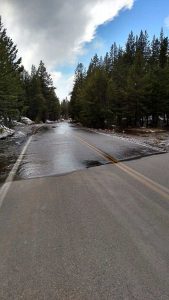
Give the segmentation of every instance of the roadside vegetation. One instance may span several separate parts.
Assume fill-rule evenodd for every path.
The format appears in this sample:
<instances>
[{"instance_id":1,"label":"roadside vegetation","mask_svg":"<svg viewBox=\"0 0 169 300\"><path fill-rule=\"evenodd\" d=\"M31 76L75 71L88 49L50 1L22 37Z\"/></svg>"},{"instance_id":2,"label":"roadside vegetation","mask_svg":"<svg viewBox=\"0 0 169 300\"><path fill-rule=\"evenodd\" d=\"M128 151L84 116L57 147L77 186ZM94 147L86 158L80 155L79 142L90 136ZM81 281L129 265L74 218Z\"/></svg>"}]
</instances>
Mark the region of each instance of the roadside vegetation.
<instances>
[{"instance_id":1,"label":"roadside vegetation","mask_svg":"<svg viewBox=\"0 0 169 300\"><path fill-rule=\"evenodd\" d=\"M52 80L46 69L45 65L41 60L38 68L32 65L31 74L26 71L21 63L21 58L18 58L18 51L16 46L10 37L8 37L0 18L0 122L8 127L12 126L13 120L20 120L21 116L27 117L36 122L51 120L57 120L60 115L60 103L55 91Z\"/></svg>"},{"instance_id":2,"label":"roadside vegetation","mask_svg":"<svg viewBox=\"0 0 169 300\"><path fill-rule=\"evenodd\" d=\"M114 43L111 48L109 53L106 53L105 57L100 57L96 54L91 60L89 67L86 71L83 64L79 63L75 72L75 79L70 102L70 112L72 119L86 126L96 128L111 128L112 125L122 127L138 127L143 126L148 127L169 126L169 44L168 37L165 36L161 30L160 37L154 37L150 42L147 32L141 31L140 36L135 36L132 31L129 35L124 49Z\"/></svg>"},{"instance_id":3,"label":"roadside vegetation","mask_svg":"<svg viewBox=\"0 0 169 300\"><path fill-rule=\"evenodd\" d=\"M6 28L4 28L0 17L0 124L11 127L14 120L20 121L22 116L27 117L36 123L61 119L68 119L70 116L75 122L79 122L85 126L95 128L114 128L117 126L121 128L132 127L169 127L169 39L161 32L159 37L154 37L150 42L147 32L141 31L140 36L135 36L132 31L128 37L125 47L118 47L115 42L108 53L104 57L99 57L95 54L91 61L87 70L84 67L82 63L79 63L75 71L75 77L73 89L71 95L70 102L66 99L60 103L53 85L51 76L46 69L44 62L40 61L39 66L32 65L30 74L25 70L21 60L18 56L18 50L11 38L7 36ZM1 125L0 132L4 130Z\"/></svg>"}]
</instances>

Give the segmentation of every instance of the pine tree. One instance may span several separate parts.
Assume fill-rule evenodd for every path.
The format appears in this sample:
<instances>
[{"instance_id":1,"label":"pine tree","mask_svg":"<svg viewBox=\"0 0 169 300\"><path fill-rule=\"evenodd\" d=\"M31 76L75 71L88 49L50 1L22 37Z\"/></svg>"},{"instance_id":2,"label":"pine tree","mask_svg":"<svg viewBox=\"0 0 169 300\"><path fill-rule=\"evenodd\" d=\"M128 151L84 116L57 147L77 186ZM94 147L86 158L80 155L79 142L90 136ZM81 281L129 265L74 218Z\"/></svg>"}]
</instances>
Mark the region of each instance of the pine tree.
<instances>
[{"instance_id":1,"label":"pine tree","mask_svg":"<svg viewBox=\"0 0 169 300\"><path fill-rule=\"evenodd\" d=\"M23 92L21 82L21 72L23 71L23 67L21 65L21 58L17 57L18 50L17 49L13 42L7 35L0 18L0 115L3 119L5 124L9 125L11 123L11 119L19 115L19 110L22 106L21 100L21 96Z\"/></svg>"},{"instance_id":2,"label":"pine tree","mask_svg":"<svg viewBox=\"0 0 169 300\"><path fill-rule=\"evenodd\" d=\"M69 118L69 101L66 99L68 98L65 99L62 101L60 107L61 105L60 109L60 113L62 118L67 119Z\"/></svg>"},{"instance_id":3,"label":"pine tree","mask_svg":"<svg viewBox=\"0 0 169 300\"><path fill-rule=\"evenodd\" d=\"M45 122L47 118L48 119L53 121L58 119L60 115L60 103L55 91L51 77L47 72L46 68L42 60L37 70L34 64L31 69L31 74L29 77L28 73L24 80L25 94L25 104L27 116L31 119L37 122L41 121Z\"/></svg>"},{"instance_id":4,"label":"pine tree","mask_svg":"<svg viewBox=\"0 0 169 300\"><path fill-rule=\"evenodd\" d=\"M78 122L80 121L80 117L81 105L80 95L82 88L83 85L86 77L86 73L84 67L82 63L79 63L75 71L75 76L73 88L71 95L70 104L70 114L72 118L73 119Z\"/></svg>"},{"instance_id":5,"label":"pine tree","mask_svg":"<svg viewBox=\"0 0 169 300\"><path fill-rule=\"evenodd\" d=\"M148 35L146 31L141 31L139 36L134 36L133 32L130 33L127 40L125 50L118 46L114 43L111 48L109 53L106 53L104 59L98 58L97 54L92 58L86 75L81 86L76 78L72 94L71 103L71 108L74 100L75 107L73 118L77 119L87 126L98 127L105 127L115 123L119 126L138 126L149 125L151 120L151 126L157 126L161 117L164 119L164 124L169 124L169 46L168 37L165 37L162 30L159 38L153 37L151 44Z\"/></svg>"}]
</instances>

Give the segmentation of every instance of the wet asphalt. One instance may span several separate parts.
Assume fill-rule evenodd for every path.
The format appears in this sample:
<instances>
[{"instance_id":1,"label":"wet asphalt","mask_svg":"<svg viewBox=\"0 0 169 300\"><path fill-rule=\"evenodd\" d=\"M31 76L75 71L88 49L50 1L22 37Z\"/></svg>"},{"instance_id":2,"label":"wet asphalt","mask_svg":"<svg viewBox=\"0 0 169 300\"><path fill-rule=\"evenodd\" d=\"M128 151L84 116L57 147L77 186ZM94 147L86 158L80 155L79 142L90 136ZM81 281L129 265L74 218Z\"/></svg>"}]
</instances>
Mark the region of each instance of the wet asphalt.
<instances>
[{"instance_id":1,"label":"wet asphalt","mask_svg":"<svg viewBox=\"0 0 169 300\"><path fill-rule=\"evenodd\" d=\"M82 129L69 123L63 122L49 127L49 130L45 130L33 136L31 143L28 148L17 174L16 179L23 179L41 177L45 176L65 174L70 172L87 168L102 165L109 163L109 159L106 158L106 154L110 155L114 158L121 161L126 160L134 159L154 154L159 152L155 149L135 144L131 142L122 140L114 136L109 136ZM92 148L89 147L92 145L105 153L105 156L100 154Z\"/></svg>"},{"instance_id":2,"label":"wet asphalt","mask_svg":"<svg viewBox=\"0 0 169 300\"><path fill-rule=\"evenodd\" d=\"M123 152L127 158L132 158L133 152L139 156L145 150L140 146L128 143L124 145L124 141L80 129L65 123L61 123L51 130L39 133L34 136L25 154L17 175L17 179L10 183L8 191L0 209L0 299L5 300L11 299L38 300L72 299L79 300L83 299L138 300L146 299L151 300L157 299L164 300L169 300L169 236L168 232L169 224L169 184L167 178L169 178L169 154L157 155L145 157L138 160L131 160L121 164L111 164L93 148L89 147L89 143L123 160ZM95 168L93 164L101 164Z\"/></svg>"}]
</instances>

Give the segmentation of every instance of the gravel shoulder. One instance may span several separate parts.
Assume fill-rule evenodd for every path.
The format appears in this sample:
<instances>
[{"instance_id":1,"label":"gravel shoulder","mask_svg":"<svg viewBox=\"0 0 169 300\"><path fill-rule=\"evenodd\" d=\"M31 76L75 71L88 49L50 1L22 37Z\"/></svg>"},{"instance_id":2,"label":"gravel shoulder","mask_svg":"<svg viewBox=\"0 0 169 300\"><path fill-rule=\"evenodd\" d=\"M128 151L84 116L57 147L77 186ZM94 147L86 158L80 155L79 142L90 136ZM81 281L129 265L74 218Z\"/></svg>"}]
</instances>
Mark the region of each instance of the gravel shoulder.
<instances>
[{"instance_id":1,"label":"gravel shoulder","mask_svg":"<svg viewBox=\"0 0 169 300\"><path fill-rule=\"evenodd\" d=\"M86 129L97 133L116 137L122 140L145 146L153 147L163 151L169 152L169 131L165 130L157 129L135 129L121 132L121 133L116 132L112 130L104 130L100 129L98 130L90 128L91 129L86 128Z\"/></svg>"}]
</instances>

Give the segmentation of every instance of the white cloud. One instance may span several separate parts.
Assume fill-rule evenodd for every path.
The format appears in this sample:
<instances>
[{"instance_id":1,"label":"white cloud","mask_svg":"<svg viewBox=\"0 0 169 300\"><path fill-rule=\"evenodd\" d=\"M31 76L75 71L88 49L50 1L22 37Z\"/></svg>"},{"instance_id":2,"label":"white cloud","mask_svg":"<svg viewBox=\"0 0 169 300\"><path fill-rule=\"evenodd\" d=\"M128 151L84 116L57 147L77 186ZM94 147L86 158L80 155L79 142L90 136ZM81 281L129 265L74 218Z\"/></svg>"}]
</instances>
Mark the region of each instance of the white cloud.
<instances>
[{"instance_id":1,"label":"white cloud","mask_svg":"<svg viewBox=\"0 0 169 300\"><path fill-rule=\"evenodd\" d=\"M135 1L133 0L71 0L67 1L59 0L6 0L0 0L0 11L2 16L2 20L5 26L8 30L8 34L13 38L19 49L19 54L22 56L24 65L29 71L32 64L37 65L41 59L44 61L49 71L59 69L59 65L69 63L67 64L73 63L78 55L83 52L83 46L85 42L89 42L94 38L97 27L102 24L113 19L119 12L123 8L130 9ZM58 83L58 93L64 94L65 87L62 84L62 80L69 84L69 80L63 78L63 73L61 78L56 80ZM64 88L61 92L62 86Z\"/></svg>"},{"instance_id":2,"label":"white cloud","mask_svg":"<svg viewBox=\"0 0 169 300\"><path fill-rule=\"evenodd\" d=\"M67 97L69 101L70 97L69 94L72 88L74 79L74 75L65 75L60 72L51 72L51 73L53 80L54 86L58 87L60 87L56 89L56 93L60 100L61 99L65 99L63 98Z\"/></svg>"},{"instance_id":3,"label":"white cloud","mask_svg":"<svg viewBox=\"0 0 169 300\"><path fill-rule=\"evenodd\" d=\"M169 16L167 17L166 17L164 21L164 25L168 28L169 28Z\"/></svg>"}]
</instances>

